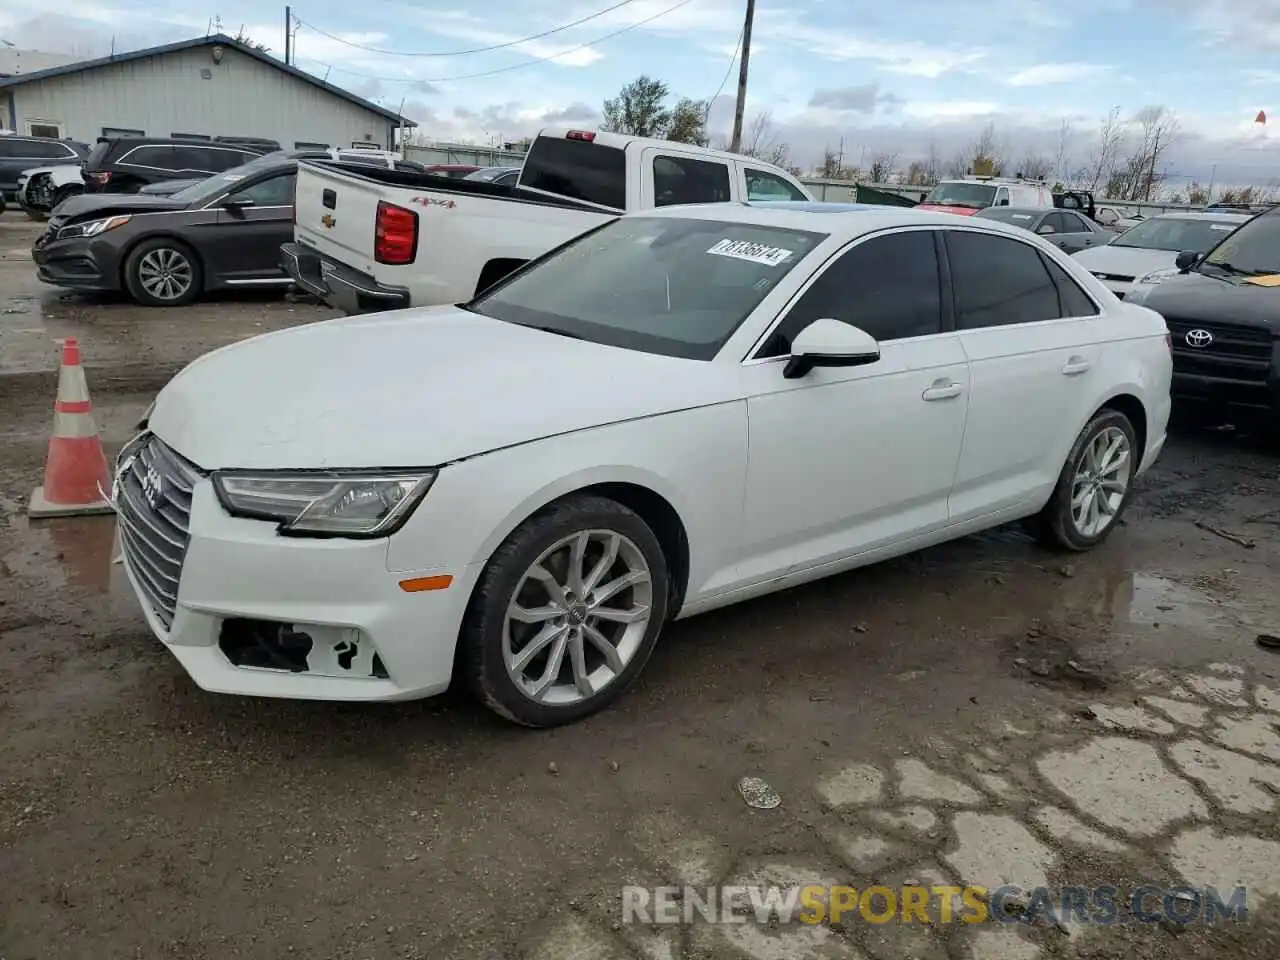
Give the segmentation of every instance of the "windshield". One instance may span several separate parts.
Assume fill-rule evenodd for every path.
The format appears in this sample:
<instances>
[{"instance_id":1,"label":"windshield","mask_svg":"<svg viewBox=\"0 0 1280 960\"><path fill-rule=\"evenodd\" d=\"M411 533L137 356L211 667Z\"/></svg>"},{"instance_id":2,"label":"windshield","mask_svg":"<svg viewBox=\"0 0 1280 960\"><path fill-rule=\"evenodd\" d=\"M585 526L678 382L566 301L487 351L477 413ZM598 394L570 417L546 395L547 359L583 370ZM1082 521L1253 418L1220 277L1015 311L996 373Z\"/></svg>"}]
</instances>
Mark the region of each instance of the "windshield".
<instances>
[{"instance_id":1,"label":"windshield","mask_svg":"<svg viewBox=\"0 0 1280 960\"><path fill-rule=\"evenodd\" d=\"M211 199L237 182L266 168L280 164L280 157L268 155L194 183L172 194L171 199L186 203L192 203Z\"/></svg>"},{"instance_id":2,"label":"windshield","mask_svg":"<svg viewBox=\"0 0 1280 960\"><path fill-rule=\"evenodd\" d=\"M983 209L993 204L997 188L988 184L965 181L945 181L936 185L922 203L929 204L968 207L975 209Z\"/></svg>"},{"instance_id":3,"label":"windshield","mask_svg":"<svg viewBox=\"0 0 1280 960\"><path fill-rule=\"evenodd\" d=\"M467 308L486 316L614 346L675 357L709 361L763 299L797 263L826 238L826 234L740 223L670 217L620 218L574 242L469 304Z\"/></svg>"},{"instance_id":4,"label":"windshield","mask_svg":"<svg viewBox=\"0 0 1280 960\"><path fill-rule=\"evenodd\" d=\"M1176 217L1156 217L1136 224L1112 242L1111 246L1179 252L1185 251L1206 252L1237 227L1238 223L1222 220L1196 219Z\"/></svg>"},{"instance_id":5,"label":"windshield","mask_svg":"<svg viewBox=\"0 0 1280 960\"><path fill-rule=\"evenodd\" d=\"M1233 233L1224 237L1221 243L1210 251L1203 265L1225 271L1258 275L1268 275L1280 273L1280 213L1273 212L1260 215L1242 225Z\"/></svg>"}]
</instances>

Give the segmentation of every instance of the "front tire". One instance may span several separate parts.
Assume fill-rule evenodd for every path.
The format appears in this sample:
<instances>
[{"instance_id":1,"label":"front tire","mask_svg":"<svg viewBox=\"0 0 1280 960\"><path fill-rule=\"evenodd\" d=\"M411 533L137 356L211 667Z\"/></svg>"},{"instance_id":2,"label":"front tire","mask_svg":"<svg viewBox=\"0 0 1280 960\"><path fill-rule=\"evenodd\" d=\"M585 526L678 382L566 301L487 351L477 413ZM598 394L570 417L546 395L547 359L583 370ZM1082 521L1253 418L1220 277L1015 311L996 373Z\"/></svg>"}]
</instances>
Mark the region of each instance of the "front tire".
<instances>
[{"instance_id":1,"label":"front tire","mask_svg":"<svg viewBox=\"0 0 1280 960\"><path fill-rule=\"evenodd\" d=\"M1078 552L1090 549L1104 541L1116 527L1130 499L1139 455L1134 427L1126 415L1116 410L1104 408L1095 415L1078 436L1064 465L1053 494L1041 513L1030 520L1031 531L1047 546Z\"/></svg>"},{"instance_id":2,"label":"front tire","mask_svg":"<svg viewBox=\"0 0 1280 960\"><path fill-rule=\"evenodd\" d=\"M540 729L573 722L604 708L620 696L639 674L657 642L667 609L669 588L667 564L656 535L638 515L613 500L596 496L577 496L559 502L533 515L517 528L494 553L481 576L471 600L460 636L462 663L471 690L486 706L515 723Z\"/></svg>"},{"instance_id":3,"label":"front tire","mask_svg":"<svg viewBox=\"0 0 1280 960\"><path fill-rule=\"evenodd\" d=\"M143 242L133 249L127 257L124 269L125 284L133 299L146 306L159 307L184 306L194 301L201 291L203 279L199 260L191 249L179 241L168 238L159 238Z\"/></svg>"}]
</instances>

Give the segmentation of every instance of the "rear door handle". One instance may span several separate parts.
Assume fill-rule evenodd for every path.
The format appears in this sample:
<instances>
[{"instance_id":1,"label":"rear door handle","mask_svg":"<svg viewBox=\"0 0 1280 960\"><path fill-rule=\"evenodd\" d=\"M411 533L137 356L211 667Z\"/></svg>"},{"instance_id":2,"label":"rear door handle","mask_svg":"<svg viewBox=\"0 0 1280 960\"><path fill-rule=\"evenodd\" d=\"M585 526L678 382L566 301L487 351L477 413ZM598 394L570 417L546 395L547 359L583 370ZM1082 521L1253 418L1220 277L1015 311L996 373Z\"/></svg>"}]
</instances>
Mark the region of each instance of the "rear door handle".
<instances>
[{"instance_id":1,"label":"rear door handle","mask_svg":"<svg viewBox=\"0 0 1280 960\"><path fill-rule=\"evenodd\" d=\"M939 380L923 392L922 399L927 402L946 400L955 398L961 395L963 387L953 381Z\"/></svg>"},{"instance_id":2,"label":"rear door handle","mask_svg":"<svg viewBox=\"0 0 1280 960\"><path fill-rule=\"evenodd\" d=\"M1069 376L1074 376L1082 374L1091 369L1092 363L1083 357L1075 356L1070 358L1067 362L1061 369L1062 374Z\"/></svg>"}]
</instances>

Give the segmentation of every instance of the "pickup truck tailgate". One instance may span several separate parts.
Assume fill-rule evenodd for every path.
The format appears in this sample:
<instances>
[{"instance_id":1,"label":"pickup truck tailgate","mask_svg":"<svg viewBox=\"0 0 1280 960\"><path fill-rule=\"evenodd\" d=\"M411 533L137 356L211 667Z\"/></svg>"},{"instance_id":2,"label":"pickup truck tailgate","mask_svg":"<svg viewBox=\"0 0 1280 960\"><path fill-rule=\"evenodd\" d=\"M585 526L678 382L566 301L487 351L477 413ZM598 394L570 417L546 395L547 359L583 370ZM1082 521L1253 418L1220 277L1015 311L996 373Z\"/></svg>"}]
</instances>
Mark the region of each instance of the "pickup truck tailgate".
<instances>
[{"instance_id":1,"label":"pickup truck tailgate","mask_svg":"<svg viewBox=\"0 0 1280 960\"><path fill-rule=\"evenodd\" d=\"M371 271L374 264L375 221L380 194L378 184L303 162L298 165L295 193L295 239L319 252L363 272Z\"/></svg>"}]
</instances>

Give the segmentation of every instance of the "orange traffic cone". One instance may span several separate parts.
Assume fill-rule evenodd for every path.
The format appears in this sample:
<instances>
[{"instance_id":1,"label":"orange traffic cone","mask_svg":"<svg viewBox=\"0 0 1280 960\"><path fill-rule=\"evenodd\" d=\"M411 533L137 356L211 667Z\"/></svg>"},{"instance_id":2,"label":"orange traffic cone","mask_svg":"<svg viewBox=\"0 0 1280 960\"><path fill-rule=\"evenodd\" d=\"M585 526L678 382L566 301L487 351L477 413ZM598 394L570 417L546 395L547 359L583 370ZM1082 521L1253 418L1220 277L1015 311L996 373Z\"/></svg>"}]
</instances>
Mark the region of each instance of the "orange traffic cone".
<instances>
[{"instance_id":1,"label":"orange traffic cone","mask_svg":"<svg viewBox=\"0 0 1280 960\"><path fill-rule=\"evenodd\" d=\"M43 485L33 492L28 511L30 517L73 516L114 512L103 494L111 487L107 464L91 411L91 405L76 338L64 340L55 405L54 429L49 445Z\"/></svg>"}]
</instances>

